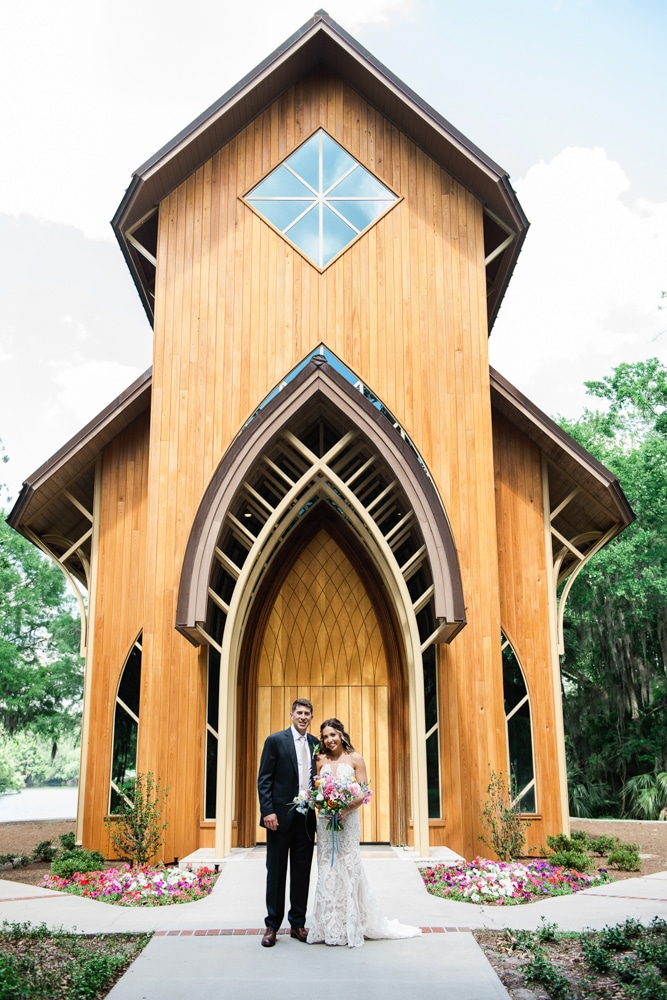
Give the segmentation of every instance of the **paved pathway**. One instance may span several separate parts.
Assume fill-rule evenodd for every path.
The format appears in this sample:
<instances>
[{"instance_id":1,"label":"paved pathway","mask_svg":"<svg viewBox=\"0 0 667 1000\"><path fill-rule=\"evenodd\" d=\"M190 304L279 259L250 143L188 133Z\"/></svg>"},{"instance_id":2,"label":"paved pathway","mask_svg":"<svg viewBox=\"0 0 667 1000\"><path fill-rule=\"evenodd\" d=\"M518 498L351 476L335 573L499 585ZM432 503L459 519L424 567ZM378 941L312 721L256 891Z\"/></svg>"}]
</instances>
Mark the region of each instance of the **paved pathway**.
<instances>
[{"instance_id":1,"label":"paved pathway","mask_svg":"<svg viewBox=\"0 0 667 1000\"><path fill-rule=\"evenodd\" d=\"M191 994L199 1000L253 1000L267 993L322 990L353 1000L402 1000L456 996L457 1000L493 1000L508 996L469 931L474 927L535 929L543 918L566 930L598 928L632 917L647 923L655 916L667 917L667 872L618 882L572 896L552 898L526 905L504 908L457 903L436 898L425 891L411 853L393 849L363 849L365 867L373 889L386 915L423 928L421 939L369 942L359 949L309 947L281 934L274 949L261 949L265 866L263 849L233 851L211 895L200 902L160 908L122 908L0 879L0 920L41 922L87 932L156 931L154 938L109 995L110 1000L181 1000Z\"/></svg>"}]
</instances>

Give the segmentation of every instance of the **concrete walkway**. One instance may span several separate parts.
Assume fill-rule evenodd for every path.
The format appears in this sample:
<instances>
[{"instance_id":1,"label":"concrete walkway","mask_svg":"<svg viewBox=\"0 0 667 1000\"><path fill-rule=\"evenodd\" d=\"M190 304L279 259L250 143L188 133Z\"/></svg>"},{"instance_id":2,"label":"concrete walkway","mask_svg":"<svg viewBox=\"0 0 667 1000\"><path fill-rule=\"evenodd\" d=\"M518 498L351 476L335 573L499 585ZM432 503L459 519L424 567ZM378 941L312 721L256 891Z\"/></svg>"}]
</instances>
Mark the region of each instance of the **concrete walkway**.
<instances>
[{"instance_id":1,"label":"concrete walkway","mask_svg":"<svg viewBox=\"0 0 667 1000\"><path fill-rule=\"evenodd\" d=\"M0 879L0 921L27 921L86 932L156 931L152 941L108 996L112 1000L178 1000L191 994L201 1000L253 1000L268 990L321 989L323 984L335 984L335 993L351 1000L434 998L455 995L458 1000L493 1000L508 996L469 931L474 928L537 928L543 918L564 930L599 929L632 916L648 924L656 915L667 919L667 872L618 882L570 896L553 898L526 905L503 908L452 902L432 897L424 888L412 853L390 848L362 848L367 876L386 915L423 928L423 937L409 940L367 942L362 949L310 947L281 934L274 949L262 949L265 854L262 848L233 851L210 897L195 903L145 909L123 908ZM313 870L311 902L316 878Z\"/></svg>"}]
</instances>

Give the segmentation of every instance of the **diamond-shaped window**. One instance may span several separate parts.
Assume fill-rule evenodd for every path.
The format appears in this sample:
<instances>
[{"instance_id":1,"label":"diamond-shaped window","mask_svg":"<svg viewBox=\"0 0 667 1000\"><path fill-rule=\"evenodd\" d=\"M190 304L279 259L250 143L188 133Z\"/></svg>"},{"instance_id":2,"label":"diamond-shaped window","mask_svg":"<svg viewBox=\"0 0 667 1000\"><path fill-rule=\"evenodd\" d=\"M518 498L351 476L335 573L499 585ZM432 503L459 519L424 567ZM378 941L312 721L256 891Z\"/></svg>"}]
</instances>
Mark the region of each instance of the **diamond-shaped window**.
<instances>
[{"instance_id":1,"label":"diamond-shaped window","mask_svg":"<svg viewBox=\"0 0 667 1000\"><path fill-rule=\"evenodd\" d=\"M246 195L246 201L317 266L323 268L399 200L398 197L325 132L321 129L316 132Z\"/></svg>"}]
</instances>

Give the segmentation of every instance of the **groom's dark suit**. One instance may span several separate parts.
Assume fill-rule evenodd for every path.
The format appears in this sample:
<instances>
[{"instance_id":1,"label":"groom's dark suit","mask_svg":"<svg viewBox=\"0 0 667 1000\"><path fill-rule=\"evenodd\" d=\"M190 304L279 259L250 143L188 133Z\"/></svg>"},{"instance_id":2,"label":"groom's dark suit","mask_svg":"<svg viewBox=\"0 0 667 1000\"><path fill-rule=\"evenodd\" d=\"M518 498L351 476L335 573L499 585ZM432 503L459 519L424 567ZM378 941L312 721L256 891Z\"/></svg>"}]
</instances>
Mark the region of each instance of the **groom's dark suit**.
<instances>
[{"instance_id":1,"label":"groom's dark suit","mask_svg":"<svg viewBox=\"0 0 667 1000\"><path fill-rule=\"evenodd\" d=\"M267 916L265 920L267 927L280 928L284 915L287 866L289 857L290 875L290 906L288 920L292 928L304 928L316 822L314 811L310 810L306 816L296 812L292 804L299 791L299 773L292 727L269 736L264 744L258 776L258 790L260 805L261 825L265 826L263 817L275 814L278 819L278 830L267 829ZM307 733L311 764L311 781L314 774L313 748L317 741Z\"/></svg>"}]
</instances>

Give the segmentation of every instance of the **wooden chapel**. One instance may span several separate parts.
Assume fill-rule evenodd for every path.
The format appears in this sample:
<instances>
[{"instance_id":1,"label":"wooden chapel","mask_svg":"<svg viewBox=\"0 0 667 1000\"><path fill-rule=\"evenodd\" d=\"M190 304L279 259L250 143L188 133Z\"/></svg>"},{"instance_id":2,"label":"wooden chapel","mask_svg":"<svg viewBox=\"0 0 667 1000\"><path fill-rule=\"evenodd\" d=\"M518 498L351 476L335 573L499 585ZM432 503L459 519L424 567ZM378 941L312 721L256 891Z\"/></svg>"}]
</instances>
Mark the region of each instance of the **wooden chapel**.
<instances>
[{"instance_id":1,"label":"wooden chapel","mask_svg":"<svg viewBox=\"0 0 667 1000\"><path fill-rule=\"evenodd\" d=\"M320 11L275 52L136 171L112 223L154 332L153 366L27 480L8 521L58 562L79 595L86 662L77 837L87 847L110 853L104 818L114 813L137 771L153 773L168 790L165 860L211 846L218 857L261 840L255 782L259 751L267 733L287 726L293 697L307 696L315 705L315 724L333 714L342 720L366 760L375 795L363 812L363 840L413 846L422 856L442 844L470 858L480 852L480 816L492 772L515 775L517 793L536 844L569 827L559 664L564 600L577 570L634 517L615 478L488 364L488 338L529 225L504 171L409 89L324 13Z\"/></svg>"}]
</instances>

